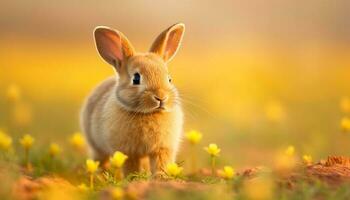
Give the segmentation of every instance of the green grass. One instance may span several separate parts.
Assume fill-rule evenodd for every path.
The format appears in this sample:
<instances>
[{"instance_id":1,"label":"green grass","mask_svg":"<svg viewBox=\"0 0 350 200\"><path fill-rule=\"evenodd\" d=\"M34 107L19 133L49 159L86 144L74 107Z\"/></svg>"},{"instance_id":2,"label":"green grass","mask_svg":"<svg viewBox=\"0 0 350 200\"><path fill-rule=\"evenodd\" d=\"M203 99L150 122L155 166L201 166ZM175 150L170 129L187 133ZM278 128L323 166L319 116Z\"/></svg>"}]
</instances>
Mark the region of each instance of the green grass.
<instances>
[{"instance_id":1,"label":"green grass","mask_svg":"<svg viewBox=\"0 0 350 200\"><path fill-rule=\"evenodd\" d=\"M212 199L234 199L241 200L250 199L245 188L247 183L248 178L241 176L236 176L232 181L226 181L218 177L206 176L198 174L189 176L184 175L177 179L166 179L161 181L169 183L169 185L161 185L158 180L153 179L149 173L144 172L131 174L120 181L115 180L112 171L105 170L100 170L96 175L94 190L80 192L79 198L88 199L99 199L110 188L118 187L125 188L133 187L133 183L143 182L147 182L154 185L148 186L147 199ZM74 152L65 152L54 159L47 154L44 149L33 147L29 157L33 168L33 172L26 172L23 167L23 159L20 148L21 147L17 147L15 152L7 153L2 152L0 162L2 174L6 174L7 181L15 183L17 179L25 175L38 179L41 177L60 177L67 180L75 187L83 183L88 184L88 176L84 169L85 160L81 154ZM332 199L337 200L350 198L349 184L345 183L337 186L333 186L321 181L314 179L312 181L301 178L293 181L291 185L288 180L280 177L268 170L264 170L256 175L252 180L256 180L263 179L267 177L273 181L272 192L268 199L294 200L315 199ZM1 190L1 195L2 199L11 198L10 186ZM299 173L303 174L303 169L297 169ZM173 186L174 182L181 187ZM258 192L260 188L255 188Z\"/></svg>"}]
</instances>

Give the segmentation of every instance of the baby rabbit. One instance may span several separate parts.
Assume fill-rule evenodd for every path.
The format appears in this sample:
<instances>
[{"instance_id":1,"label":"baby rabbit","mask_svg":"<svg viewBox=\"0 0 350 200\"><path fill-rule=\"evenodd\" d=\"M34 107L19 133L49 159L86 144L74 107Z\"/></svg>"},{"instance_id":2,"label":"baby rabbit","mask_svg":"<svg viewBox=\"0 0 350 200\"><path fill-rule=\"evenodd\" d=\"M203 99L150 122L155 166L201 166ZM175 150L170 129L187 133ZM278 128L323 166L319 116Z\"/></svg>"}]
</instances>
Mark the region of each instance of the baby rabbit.
<instances>
[{"instance_id":1,"label":"baby rabbit","mask_svg":"<svg viewBox=\"0 0 350 200\"><path fill-rule=\"evenodd\" d=\"M158 36L147 53L136 53L133 47L126 37L120 32L107 27L97 27L94 32L94 36L97 49L101 57L114 68L116 75L102 82L87 98L81 114L81 126L89 145L90 154L93 159L104 162L116 151L120 151L126 154L128 158L124 166L124 173L138 172L141 168L141 160L149 161L148 166L153 174L160 173L168 162L174 162L182 135L183 115L181 104L176 88L171 82L168 70L167 63L175 56L183 37L185 28L184 24L178 23L168 28Z\"/></svg>"}]
</instances>

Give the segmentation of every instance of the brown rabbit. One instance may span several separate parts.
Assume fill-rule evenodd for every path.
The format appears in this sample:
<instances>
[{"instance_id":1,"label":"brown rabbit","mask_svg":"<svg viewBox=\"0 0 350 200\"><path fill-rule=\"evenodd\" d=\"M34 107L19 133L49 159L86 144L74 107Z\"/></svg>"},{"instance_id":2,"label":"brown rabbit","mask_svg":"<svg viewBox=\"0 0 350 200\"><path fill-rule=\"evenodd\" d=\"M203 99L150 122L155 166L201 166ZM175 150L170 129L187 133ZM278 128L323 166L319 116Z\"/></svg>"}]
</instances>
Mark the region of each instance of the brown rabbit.
<instances>
[{"instance_id":1,"label":"brown rabbit","mask_svg":"<svg viewBox=\"0 0 350 200\"><path fill-rule=\"evenodd\" d=\"M148 53L136 53L128 39L120 32L107 27L98 27L93 31L97 49L102 58L114 68L117 76L109 78L103 82L91 93L82 109L81 120L81 125L87 139L92 159L105 161L117 150L129 155L124 167L125 174L138 171L141 167L141 160L149 160L152 173L161 172L164 166L169 162L174 162L182 135L183 114L178 93L169 76L167 64L175 55L180 45L185 29L184 24L178 23L168 28L156 38Z\"/></svg>"}]
</instances>

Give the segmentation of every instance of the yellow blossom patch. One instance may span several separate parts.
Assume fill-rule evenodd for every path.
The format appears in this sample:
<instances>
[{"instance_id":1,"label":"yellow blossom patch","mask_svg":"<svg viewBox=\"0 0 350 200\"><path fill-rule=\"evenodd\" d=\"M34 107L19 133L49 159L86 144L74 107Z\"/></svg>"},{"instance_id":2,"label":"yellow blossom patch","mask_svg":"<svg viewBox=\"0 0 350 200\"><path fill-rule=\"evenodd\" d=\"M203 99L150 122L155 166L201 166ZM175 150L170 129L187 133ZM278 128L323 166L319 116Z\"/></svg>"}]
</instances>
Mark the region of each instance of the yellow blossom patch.
<instances>
[{"instance_id":1,"label":"yellow blossom patch","mask_svg":"<svg viewBox=\"0 0 350 200\"><path fill-rule=\"evenodd\" d=\"M232 179L235 175L235 171L233 167L229 166L224 166L224 168L218 172L221 177L227 179L227 180Z\"/></svg>"},{"instance_id":2,"label":"yellow blossom patch","mask_svg":"<svg viewBox=\"0 0 350 200\"><path fill-rule=\"evenodd\" d=\"M303 162L307 165L313 164L312 163L312 157L309 155L303 155L302 160L303 158Z\"/></svg>"},{"instance_id":3,"label":"yellow blossom patch","mask_svg":"<svg viewBox=\"0 0 350 200\"><path fill-rule=\"evenodd\" d=\"M9 150L12 146L12 138L2 131L0 129L0 148L3 150Z\"/></svg>"},{"instance_id":4,"label":"yellow blossom patch","mask_svg":"<svg viewBox=\"0 0 350 200\"><path fill-rule=\"evenodd\" d=\"M285 151L285 154L288 156L293 156L295 152L295 147L291 145L290 146L289 145Z\"/></svg>"},{"instance_id":5,"label":"yellow blossom patch","mask_svg":"<svg viewBox=\"0 0 350 200\"><path fill-rule=\"evenodd\" d=\"M27 134L25 135L20 139L20 143L24 149L28 149L27 150L31 148L35 140L31 135Z\"/></svg>"},{"instance_id":6,"label":"yellow blossom patch","mask_svg":"<svg viewBox=\"0 0 350 200\"><path fill-rule=\"evenodd\" d=\"M122 167L126 160L127 160L128 156L119 151L116 151L110 159L111 165L118 168Z\"/></svg>"},{"instance_id":7,"label":"yellow blossom patch","mask_svg":"<svg viewBox=\"0 0 350 200\"><path fill-rule=\"evenodd\" d=\"M87 172L91 173L95 173L98 169L100 163L98 162L100 161L95 161L91 159L87 159L86 162L86 168Z\"/></svg>"},{"instance_id":8,"label":"yellow blossom patch","mask_svg":"<svg viewBox=\"0 0 350 200\"><path fill-rule=\"evenodd\" d=\"M75 148L75 149L80 150L84 149L85 145L85 140L83 136L80 132L75 132L69 139L70 144Z\"/></svg>"},{"instance_id":9,"label":"yellow blossom patch","mask_svg":"<svg viewBox=\"0 0 350 200\"><path fill-rule=\"evenodd\" d=\"M193 130L189 131L187 134L186 132L186 137L188 141L192 144L197 144L202 139L202 135L199 131Z\"/></svg>"},{"instance_id":10,"label":"yellow blossom patch","mask_svg":"<svg viewBox=\"0 0 350 200\"><path fill-rule=\"evenodd\" d=\"M59 145L55 143L51 143L49 149L49 154L54 157L55 156L59 154L60 152L61 154L61 149Z\"/></svg>"},{"instance_id":11,"label":"yellow blossom patch","mask_svg":"<svg viewBox=\"0 0 350 200\"><path fill-rule=\"evenodd\" d=\"M212 143L210 144L208 145L210 146L203 148L212 156L218 156L221 150L221 149L218 148L217 144Z\"/></svg>"},{"instance_id":12,"label":"yellow blossom patch","mask_svg":"<svg viewBox=\"0 0 350 200\"><path fill-rule=\"evenodd\" d=\"M182 173L183 169L183 168L178 166L176 163L170 163L166 165L166 173L168 176L175 177L179 176Z\"/></svg>"}]
</instances>

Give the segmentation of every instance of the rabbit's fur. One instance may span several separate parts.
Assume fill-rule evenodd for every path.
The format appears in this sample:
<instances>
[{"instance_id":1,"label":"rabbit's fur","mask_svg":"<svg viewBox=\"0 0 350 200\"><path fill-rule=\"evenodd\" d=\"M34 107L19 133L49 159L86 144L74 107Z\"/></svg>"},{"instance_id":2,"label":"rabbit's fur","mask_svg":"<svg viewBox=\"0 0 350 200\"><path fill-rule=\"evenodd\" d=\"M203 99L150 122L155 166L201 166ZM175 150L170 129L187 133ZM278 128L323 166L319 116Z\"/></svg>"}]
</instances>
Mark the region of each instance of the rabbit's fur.
<instances>
[{"instance_id":1,"label":"rabbit's fur","mask_svg":"<svg viewBox=\"0 0 350 200\"><path fill-rule=\"evenodd\" d=\"M97 49L103 59L114 67L117 76L108 78L95 89L86 100L81 116L81 125L87 139L91 156L95 160L105 161L116 151L120 151L129 156L124 166L125 174L141 170L141 160L149 160L150 168L153 173L161 172L166 164L175 160L182 134L183 114L177 90L171 82L168 72L167 63L172 59L179 47L184 33L184 24L174 24L158 36L148 53L135 53L134 48L123 34L107 27L96 27L94 34ZM141 76L138 84L136 72Z\"/></svg>"}]
</instances>

